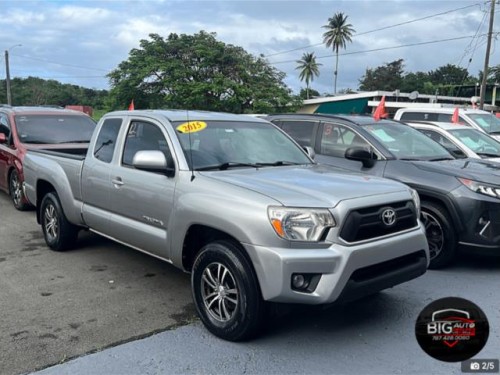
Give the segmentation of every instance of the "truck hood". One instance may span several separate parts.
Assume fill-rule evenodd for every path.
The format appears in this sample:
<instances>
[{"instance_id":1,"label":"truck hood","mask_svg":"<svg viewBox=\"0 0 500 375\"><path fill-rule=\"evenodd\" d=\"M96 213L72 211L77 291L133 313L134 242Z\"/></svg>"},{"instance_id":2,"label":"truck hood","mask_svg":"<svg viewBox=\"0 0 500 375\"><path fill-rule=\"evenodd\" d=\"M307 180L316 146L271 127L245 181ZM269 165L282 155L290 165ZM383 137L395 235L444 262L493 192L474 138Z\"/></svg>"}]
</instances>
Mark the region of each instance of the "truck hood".
<instances>
[{"instance_id":1,"label":"truck hood","mask_svg":"<svg viewBox=\"0 0 500 375\"><path fill-rule=\"evenodd\" d=\"M335 207L340 201L345 200L404 191L408 189L404 184L390 180L336 169L332 167L317 165L309 166L271 167L256 169L241 169L228 171L206 172L201 173L211 178L263 194L272 198L287 206L304 207Z\"/></svg>"},{"instance_id":2,"label":"truck hood","mask_svg":"<svg viewBox=\"0 0 500 375\"><path fill-rule=\"evenodd\" d=\"M467 158L465 159L460 159L437 161L419 161L412 162L414 165L423 170L458 177L465 178L477 181L498 185L500 185L500 164L495 162L488 161L487 159L479 159Z\"/></svg>"}]
</instances>

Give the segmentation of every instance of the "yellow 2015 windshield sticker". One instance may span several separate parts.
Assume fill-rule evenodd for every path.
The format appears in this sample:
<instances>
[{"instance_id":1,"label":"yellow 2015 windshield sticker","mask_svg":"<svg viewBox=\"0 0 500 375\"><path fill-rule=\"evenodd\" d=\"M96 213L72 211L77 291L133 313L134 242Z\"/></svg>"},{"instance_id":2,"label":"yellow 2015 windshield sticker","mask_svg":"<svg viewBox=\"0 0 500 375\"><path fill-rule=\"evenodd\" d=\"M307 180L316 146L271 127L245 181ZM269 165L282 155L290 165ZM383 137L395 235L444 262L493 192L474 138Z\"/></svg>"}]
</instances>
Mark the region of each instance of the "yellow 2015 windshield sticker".
<instances>
[{"instance_id":1,"label":"yellow 2015 windshield sticker","mask_svg":"<svg viewBox=\"0 0 500 375\"><path fill-rule=\"evenodd\" d=\"M182 133L192 133L201 131L207 127L206 123L202 121L189 121L177 126L176 130Z\"/></svg>"}]
</instances>

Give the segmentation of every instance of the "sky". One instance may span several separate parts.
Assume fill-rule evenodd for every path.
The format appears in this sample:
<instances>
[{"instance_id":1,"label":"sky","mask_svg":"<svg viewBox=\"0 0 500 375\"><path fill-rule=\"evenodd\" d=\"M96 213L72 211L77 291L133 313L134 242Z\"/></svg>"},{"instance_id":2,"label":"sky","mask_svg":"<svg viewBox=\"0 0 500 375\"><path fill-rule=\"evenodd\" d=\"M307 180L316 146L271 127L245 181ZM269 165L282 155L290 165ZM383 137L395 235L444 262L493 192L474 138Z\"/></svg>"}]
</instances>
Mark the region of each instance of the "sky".
<instances>
[{"instance_id":1,"label":"sky","mask_svg":"<svg viewBox=\"0 0 500 375\"><path fill-rule=\"evenodd\" d=\"M0 79L5 79L5 51L8 51L11 78L39 77L96 89L110 89L107 74L128 58L131 49L138 48L141 39L148 39L148 34L155 33L166 38L170 33L193 34L201 30L217 33L216 38L225 43L240 46L253 55L264 55L270 64L286 74L285 83L297 94L306 84L300 81L296 62L305 53L314 52L320 67L320 75L311 83L311 87L321 93L333 93L334 52L323 44L324 26L336 12L343 12L355 31L351 42L340 53L337 86L337 91L344 89L357 90L366 69L373 69L399 59L403 59L405 72L430 71L450 63L468 70L475 77L484 66L489 17L490 3L485 1L455 0L428 1L420 0L288 0L284 1L252 0L214 0L210 1L172 0L75 0L0 0ZM493 37L489 66L500 65L500 48L497 38ZM497 6L493 31L500 30L500 5Z\"/></svg>"}]
</instances>

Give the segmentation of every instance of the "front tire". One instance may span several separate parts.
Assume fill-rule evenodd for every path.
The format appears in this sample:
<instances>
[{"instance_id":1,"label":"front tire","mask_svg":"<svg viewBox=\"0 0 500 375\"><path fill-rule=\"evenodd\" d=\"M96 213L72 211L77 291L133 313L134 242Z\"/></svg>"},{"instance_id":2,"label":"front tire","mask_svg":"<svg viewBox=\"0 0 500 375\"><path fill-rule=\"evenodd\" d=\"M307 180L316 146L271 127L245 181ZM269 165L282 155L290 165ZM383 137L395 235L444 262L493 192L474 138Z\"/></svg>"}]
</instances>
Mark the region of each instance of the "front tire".
<instances>
[{"instance_id":1,"label":"front tire","mask_svg":"<svg viewBox=\"0 0 500 375\"><path fill-rule=\"evenodd\" d=\"M193 297L198 314L206 328L215 335L223 339L231 341L240 341L254 337L261 331L265 317L265 303L262 299L256 275L250 262L243 254L239 245L229 241L217 241L208 244L202 248L194 263L191 278Z\"/></svg>"},{"instance_id":2,"label":"front tire","mask_svg":"<svg viewBox=\"0 0 500 375\"><path fill-rule=\"evenodd\" d=\"M42 228L46 244L53 250L58 251L65 251L72 247L76 241L78 233L78 228L69 222L65 216L56 193L52 192L45 195L43 199L42 199L40 211Z\"/></svg>"},{"instance_id":3,"label":"front tire","mask_svg":"<svg viewBox=\"0 0 500 375\"><path fill-rule=\"evenodd\" d=\"M26 210L30 205L26 203L26 199L24 195L22 187L22 183L18 174L17 170L13 170L10 175L9 180L9 190L12 202L14 206L17 210L22 211Z\"/></svg>"},{"instance_id":4,"label":"front tire","mask_svg":"<svg viewBox=\"0 0 500 375\"><path fill-rule=\"evenodd\" d=\"M430 253L430 262L429 269L435 269L442 268L452 263L455 257L457 245L457 236L450 217L446 210L441 206L432 202L421 202L421 219L424 225Z\"/></svg>"}]
</instances>

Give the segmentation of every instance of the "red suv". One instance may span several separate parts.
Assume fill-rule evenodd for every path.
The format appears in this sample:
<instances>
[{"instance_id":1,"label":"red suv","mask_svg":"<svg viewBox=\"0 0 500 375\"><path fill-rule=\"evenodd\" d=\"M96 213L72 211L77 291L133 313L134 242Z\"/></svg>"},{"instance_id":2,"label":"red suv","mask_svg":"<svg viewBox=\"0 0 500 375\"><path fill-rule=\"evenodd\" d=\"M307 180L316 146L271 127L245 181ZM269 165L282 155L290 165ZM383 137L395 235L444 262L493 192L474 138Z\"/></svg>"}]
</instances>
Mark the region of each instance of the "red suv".
<instances>
[{"instance_id":1,"label":"red suv","mask_svg":"<svg viewBox=\"0 0 500 375\"><path fill-rule=\"evenodd\" d=\"M23 210L29 208L29 203L24 195L22 187L23 180L23 160L27 149L47 149L58 150L63 149L76 154L85 153L96 123L87 115L82 112L50 107L14 107L6 105L0 105L0 189L9 194L16 209Z\"/></svg>"}]
</instances>

